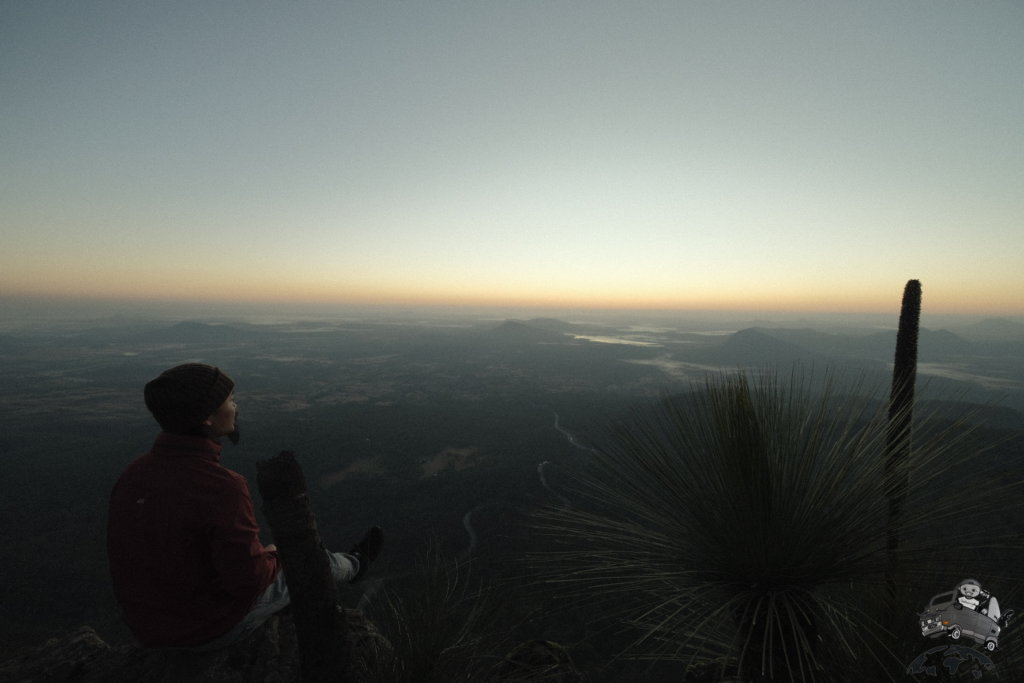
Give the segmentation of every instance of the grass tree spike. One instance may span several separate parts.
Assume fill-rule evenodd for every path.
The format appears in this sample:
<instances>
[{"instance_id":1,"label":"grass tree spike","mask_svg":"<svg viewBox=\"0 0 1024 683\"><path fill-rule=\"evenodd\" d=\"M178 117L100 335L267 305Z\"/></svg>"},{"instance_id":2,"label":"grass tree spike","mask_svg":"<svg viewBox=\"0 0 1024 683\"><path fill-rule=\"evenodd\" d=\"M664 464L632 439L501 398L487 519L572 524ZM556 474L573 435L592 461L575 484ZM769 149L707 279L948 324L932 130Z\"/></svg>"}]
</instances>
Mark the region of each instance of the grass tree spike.
<instances>
[{"instance_id":1,"label":"grass tree spike","mask_svg":"<svg viewBox=\"0 0 1024 683\"><path fill-rule=\"evenodd\" d=\"M909 280L904 288L896 345L892 383L890 393L886 439L886 495L888 499L887 556L886 585L891 598L895 598L902 517L907 487L907 461L910 453L913 409L917 364L919 328L922 292L920 280Z\"/></svg>"}]
</instances>

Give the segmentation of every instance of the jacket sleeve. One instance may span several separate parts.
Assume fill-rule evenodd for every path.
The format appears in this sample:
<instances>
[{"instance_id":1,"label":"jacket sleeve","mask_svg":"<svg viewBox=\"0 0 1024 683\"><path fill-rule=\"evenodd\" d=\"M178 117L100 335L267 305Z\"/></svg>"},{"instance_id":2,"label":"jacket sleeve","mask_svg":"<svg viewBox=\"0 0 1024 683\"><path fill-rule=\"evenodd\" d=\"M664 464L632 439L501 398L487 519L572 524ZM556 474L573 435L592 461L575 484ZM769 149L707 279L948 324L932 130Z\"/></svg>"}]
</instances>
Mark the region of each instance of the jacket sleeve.
<instances>
[{"instance_id":1,"label":"jacket sleeve","mask_svg":"<svg viewBox=\"0 0 1024 683\"><path fill-rule=\"evenodd\" d=\"M210 529L210 546L212 562L222 589L233 596L255 599L261 591L270 585L280 568L277 553L266 549L260 540L258 527L248 486L241 475L237 475L233 486L225 492L220 512Z\"/></svg>"}]
</instances>

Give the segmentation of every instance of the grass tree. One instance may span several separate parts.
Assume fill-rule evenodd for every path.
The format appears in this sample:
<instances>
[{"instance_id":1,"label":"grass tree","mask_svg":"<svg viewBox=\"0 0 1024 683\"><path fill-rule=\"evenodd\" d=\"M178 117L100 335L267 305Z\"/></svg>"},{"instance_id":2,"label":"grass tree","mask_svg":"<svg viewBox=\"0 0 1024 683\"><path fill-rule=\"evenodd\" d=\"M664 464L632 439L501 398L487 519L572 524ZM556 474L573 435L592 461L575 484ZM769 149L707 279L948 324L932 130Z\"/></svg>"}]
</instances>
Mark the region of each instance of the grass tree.
<instances>
[{"instance_id":1,"label":"grass tree","mask_svg":"<svg viewBox=\"0 0 1024 683\"><path fill-rule=\"evenodd\" d=\"M884 401L850 397L864 395L829 378L819 384L796 373L784 380L770 373L757 376L743 373L712 376L691 394L669 398L614 431L606 446L596 452L591 468L579 475L572 506L543 511L538 526L564 546L542 556L545 577L564 594L593 604L595 613L631 631L631 655L677 664L680 670L714 670L720 679L799 681L881 680L901 677L905 654L886 630L886 586L889 506L886 491L887 410ZM954 469L979 453L964 422L920 428L921 442L903 468L907 478L901 528L903 542L897 550L907 582L921 578L924 592L937 592L961 570L951 568L969 549L956 544L954 519L968 522L959 529L965 533L991 511L952 482ZM915 623L912 611L902 618Z\"/></svg>"}]
</instances>

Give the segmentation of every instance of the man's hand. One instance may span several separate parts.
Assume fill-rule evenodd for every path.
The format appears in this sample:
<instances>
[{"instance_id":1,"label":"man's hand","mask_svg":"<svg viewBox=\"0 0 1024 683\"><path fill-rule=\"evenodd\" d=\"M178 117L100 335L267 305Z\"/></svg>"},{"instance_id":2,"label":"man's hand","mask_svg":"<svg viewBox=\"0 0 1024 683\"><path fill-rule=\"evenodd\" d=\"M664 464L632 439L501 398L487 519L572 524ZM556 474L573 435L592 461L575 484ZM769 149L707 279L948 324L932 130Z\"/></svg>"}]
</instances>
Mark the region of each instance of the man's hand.
<instances>
[{"instance_id":1,"label":"man's hand","mask_svg":"<svg viewBox=\"0 0 1024 683\"><path fill-rule=\"evenodd\" d=\"M277 548L275 544L271 544L264 547L264 549L268 551L277 551Z\"/></svg>"}]
</instances>

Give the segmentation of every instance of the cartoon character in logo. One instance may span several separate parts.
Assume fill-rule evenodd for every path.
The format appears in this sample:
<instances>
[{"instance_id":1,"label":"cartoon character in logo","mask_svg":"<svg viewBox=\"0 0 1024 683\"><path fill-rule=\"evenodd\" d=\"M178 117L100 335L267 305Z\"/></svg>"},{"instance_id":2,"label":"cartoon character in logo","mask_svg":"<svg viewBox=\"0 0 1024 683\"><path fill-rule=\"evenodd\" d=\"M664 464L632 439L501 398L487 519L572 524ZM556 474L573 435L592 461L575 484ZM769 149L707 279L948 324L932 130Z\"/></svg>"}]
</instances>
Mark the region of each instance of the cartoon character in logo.
<instances>
[{"instance_id":1,"label":"cartoon character in logo","mask_svg":"<svg viewBox=\"0 0 1024 683\"><path fill-rule=\"evenodd\" d=\"M939 594L933 597L920 615L920 624L923 637L937 637L944 634L954 641L966 636L981 645L991 653L997 648L1000 633L1012 614L1012 610L1002 613L997 599L982 589L981 584L973 579L963 579L954 590Z\"/></svg>"},{"instance_id":2,"label":"cartoon character in logo","mask_svg":"<svg viewBox=\"0 0 1024 683\"><path fill-rule=\"evenodd\" d=\"M1002 612L997 598L993 596L982 588L979 582L973 579L964 579L957 587L958 598L954 607L958 609L967 608L973 609L987 616L1001 626L1005 627L1014 611Z\"/></svg>"},{"instance_id":3,"label":"cartoon character in logo","mask_svg":"<svg viewBox=\"0 0 1024 683\"><path fill-rule=\"evenodd\" d=\"M969 608L967 609L977 610L981 602L979 596L983 595L982 589L979 583L973 579L964 579L957 587L957 599L953 606L958 609Z\"/></svg>"}]
</instances>

